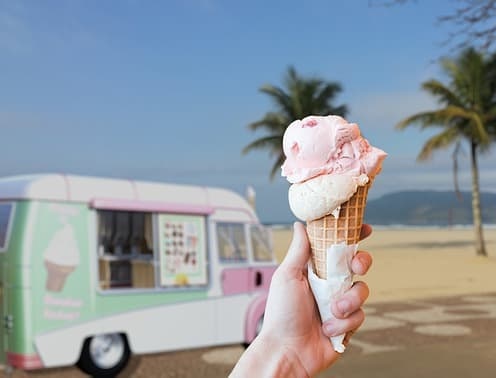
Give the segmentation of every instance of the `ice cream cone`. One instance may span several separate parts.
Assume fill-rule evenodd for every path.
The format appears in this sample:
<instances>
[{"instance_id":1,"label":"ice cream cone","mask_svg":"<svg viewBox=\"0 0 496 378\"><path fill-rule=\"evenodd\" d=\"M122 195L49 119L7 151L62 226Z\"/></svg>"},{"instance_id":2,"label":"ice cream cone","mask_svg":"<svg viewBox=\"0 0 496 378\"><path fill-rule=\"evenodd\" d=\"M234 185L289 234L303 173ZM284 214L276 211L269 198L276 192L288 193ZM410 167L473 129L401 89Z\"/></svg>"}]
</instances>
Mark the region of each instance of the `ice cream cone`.
<instances>
[{"instance_id":1,"label":"ice cream cone","mask_svg":"<svg viewBox=\"0 0 496 378\"><path fill-rule=\"evenodd\" d=\"M283 149L286 159L282 166L282 174L291 184L288 193L289 205L294 215L307 223L307 232L311 246L311 263L308 267L308 280L323 323L335 317L331 310L331 304L351 288L353 281L351 262L357 250L359 241L368 191L374 177L380 172L383 161L387 154L383 151L370 145L362 136L357 124L348 122L342 117L331 115L327 116L308 116L300 120L293 121L287 128L283 137ZM341 353L345 350L344 341L345 334L330 337L335 352Z\"/></svg>"},{"instance_id":2,"label":"ice cream cone","mask_svg":"<svg viewBox=\"0 0 496 378\"><path fill-rule=\"evenodd\" d=\"M64 287L67 276L75 270L75 266L66 266L52 263L48 261L45 261L45 266L47 270L46 290L54 292L60 292Z\"/></svg>"},{"instance_id":3,"label":"ice cream cone","mask_svg":"<svg viewBox=\"0 0 496 378\"><path fill-rule=\"evenodd\" d=\"M370 180L365 186L359 186L355 194L346 202L342 204L337 219L334 215L330 214L318 219L312 220L307 222L307 231L311 247L311 258L313 270L318 277L323 279L327 279L327 251L330 246L334 244L345 244L350 245L357 244L360 239L360 235L367 198L368 191L371 184Z\"/></svg>"}]
</instances>

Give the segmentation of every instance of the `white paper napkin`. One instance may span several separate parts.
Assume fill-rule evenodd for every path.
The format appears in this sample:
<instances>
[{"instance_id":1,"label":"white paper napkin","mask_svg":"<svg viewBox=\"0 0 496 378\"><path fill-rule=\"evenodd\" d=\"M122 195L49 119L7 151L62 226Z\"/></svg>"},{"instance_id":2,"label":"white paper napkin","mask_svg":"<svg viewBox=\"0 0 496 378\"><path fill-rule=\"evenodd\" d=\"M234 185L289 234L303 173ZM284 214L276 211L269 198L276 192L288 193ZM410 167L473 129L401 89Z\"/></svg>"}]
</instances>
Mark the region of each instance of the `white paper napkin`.
<instances>
[{"instance_id":1,"label":"white paper napkin","mask_svg":"<svg viewBox=\"0 0 496 378\"><path fill-rule=\"evenodd\" d=\"M351 268L351 262L358 248L358 244L350 245L342 244L330 245L327 251L327 279L321 279L314 273L310 263L308 267L308 277L311 288L318 306L322 322L335 318L331 310L331 303L341 296L345 292L352 287L353 279L353 274ZM335 352L343 353L345 349L343 342L345 334L330 337Z\"/></svg>"}]
</instances>

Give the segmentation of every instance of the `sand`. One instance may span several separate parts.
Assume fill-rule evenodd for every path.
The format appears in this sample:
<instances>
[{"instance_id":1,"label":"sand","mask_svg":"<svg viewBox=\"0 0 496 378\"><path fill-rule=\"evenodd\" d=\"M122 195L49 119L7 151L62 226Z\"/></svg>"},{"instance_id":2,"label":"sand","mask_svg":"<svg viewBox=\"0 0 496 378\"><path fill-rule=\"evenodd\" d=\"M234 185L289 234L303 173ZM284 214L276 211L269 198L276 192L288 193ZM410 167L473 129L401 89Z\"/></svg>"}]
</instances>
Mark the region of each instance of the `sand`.
<instances>
[{"instance_id":1,"label":"sand","mask_svg":"<svg viewBox=\"0 0 496 378\"><path fill-rule=\"evenodd\" d=\"M473 229L469 227L451 228L385 228L375 227L371 236L360 244L360 249L369 251L373 257L373 265L367 276L355 278L367 282L371 292L368 303L415 299L496 292L496 227L486 227L483 231L489 258L477 257L475 253ZM279 262L284 257L292 237L292 229L288 227L273 227L272 232L275 251Z\"/></svg>"}]
</instances>

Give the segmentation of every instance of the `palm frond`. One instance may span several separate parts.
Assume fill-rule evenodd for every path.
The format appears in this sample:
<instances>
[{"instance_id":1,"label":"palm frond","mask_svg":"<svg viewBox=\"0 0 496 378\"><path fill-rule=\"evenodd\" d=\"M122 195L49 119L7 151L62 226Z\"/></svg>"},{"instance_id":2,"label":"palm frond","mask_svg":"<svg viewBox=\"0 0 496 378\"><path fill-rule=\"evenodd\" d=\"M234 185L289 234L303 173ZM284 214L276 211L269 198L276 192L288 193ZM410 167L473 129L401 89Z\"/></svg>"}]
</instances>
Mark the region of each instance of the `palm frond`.
<instances>
[{"instance_id":1,"label":"palm frond","mask_svg":"<svg viewBox=\"0 0 496 378\"><path fill-rule=\"evenodd\" d=\"M456 129L451 128L445 130L439 134L436 135L427 140L427 141L423 146L417 158L418 161L422 161L430 159L434 151L439 149L443 149L448 147L458 140L460 136Z\"/></svg>"},{"instance_id":2,"label":"palm frond","mask_svg":"<svg viewBox=\"0 0 496 378\"><path fill-rule=\"evenodd\" d=\"M474 135L473 129L475 125L476 135L481 138L480 141L487 140L487 136L483 132L484 127L481 123L477 113L459 106L450 105L442 109L418 113L406 118L398 123L394 128L401 130L411 125L419 126L423 129L430 127L440 127L456 129L458 133L468 135Z\"/></svg>"},{"instance_id":3,"label":"palm frond","mask_svg":"<svg viewBox=\"0 0 496 378\"><path fill-rule=\"evenodd\" d=\"M436 110L428 111L417 113L406 118L402 120L395 125L395 129L402 130L409 126L418 126L423 129L427 127L442 127L446 124L446 119L444 114L439 112L445 109L440 110Z\"/></svg>"},{"instance_id":4,"label":"palm frond","mask_svg":"<svg viewBox=\"0 0 496 378\"><path fill-rule=\"evenodd\" d=\"M284 131L288 124L288 118L284 114L278 113L270 112L265 114L264 118L263 118L248 125L248 129L255 131L261 129L265 129L272 133L278 131L284 132Z\"/></svg>"},{"instance_id":5,"label":"palm frond","mask_svg":"<svg viewBox=\"0 0 496 378\"><path fill-rule=\"evenodd\" d=\"M285 158L284 154L282 153L281 153L276 160L273 165L271 169L270 175L270 179L273 180L278 172L280 172L281 167L284 162Z\"/></svg>"},{"instance_id":6,"label":"palm frond","mask_svg":"<svg viewBox=\"0 0 496 378\"><path fill-rule=\"evenodd\" d=\"M245 154L253 150L262 149L268 149L271 154L278 153L282 148L282 135L271 135L257 139L249 144L243 148L242 153Z\"/></svg>"},{"instance_id":7,"label":"palm frond","mask_svg":"<svg viewBox=\"0 0 496 378\"><path fill-rule=\"evenodd\" d=\"M428 92L435 97L437 97L441 103L445 104L449 104L461 106L462 104L461 100L458 98L457 94L443 84L437 80L433 79L422 83L422 89Z\"/></svg>"},{"instance_id":8,"label":"palm frond","mask_svg":"<svg viewBox=\"0 0 496 378\"><path fill-rule=\"evenodd\" d=\"M349 111L349 110L348 106L344 105L334 107L332 106L328 108L326 114L330 114L337 115L342 117L346 117L348 115Z\"/></svg>"},{"instance_id":9,"label":"palm frond","mask_svg":"<svg viewBox=\"0 0 496 378\"><path fill-rule=\"evenodd\" d=\"M316 95L314 102L315 109L314 114L322 115L326 115L331 114L344 116L346 114L337 114L333 109L337 109L342 112L346 113L346 107L339 108L341 107L335 107L329 106L329 101L334 99L338 94L341 90L341 86L337 83L328 83L324 85Z\"/></svg>"},{"instance_id":10,"label":"palm frond","mask_svg":"<svg viewBox=\"0 0 496 378\"><path fill-rule=\"evenodd\" d=\"M487 146L490 142L490 138L488 133L484 126L484 125L478 113L473 113L472 116L472 122L475 127L473 127L473 140L482 147Z\"/></svg>"},{"instance_id":11,"label":"palm frond","mask_svg":"<svg viewBox=\"0 0 496 378\"><path fill-rule=\"evenodd\" d=\"M259 88L259 91L267 95L272 99L276 106L277 106L281 109L287 109L291 103L291 99L286 92L282 89L278 87L266 84Z\"/></svg>"}]
</instances>

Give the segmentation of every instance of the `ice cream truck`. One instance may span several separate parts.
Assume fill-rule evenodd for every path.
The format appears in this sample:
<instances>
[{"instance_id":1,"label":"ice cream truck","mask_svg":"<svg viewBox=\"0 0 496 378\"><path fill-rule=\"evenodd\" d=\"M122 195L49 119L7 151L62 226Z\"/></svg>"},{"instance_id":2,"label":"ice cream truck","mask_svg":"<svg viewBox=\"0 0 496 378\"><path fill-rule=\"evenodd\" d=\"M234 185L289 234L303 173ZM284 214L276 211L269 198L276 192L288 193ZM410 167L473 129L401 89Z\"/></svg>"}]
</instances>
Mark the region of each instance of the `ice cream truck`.
<instances>
[{"instance_id":1,"label":"ice cream truck","mask_svg":"<svg viewBox=\"0 0 496 378\"><path fill-rule=\"evenodd\" d=\"M268 289L276 264L268 231L259 221L253 207L241 196L226 189L55 174L8 177L0 179L0 309L3 324L0 328L0 363L9 368L28 370L75 364L91 376L114 376L123 369L130 355L236 343L251 343L262 324Z\"/></svg>"}]
</instances>

